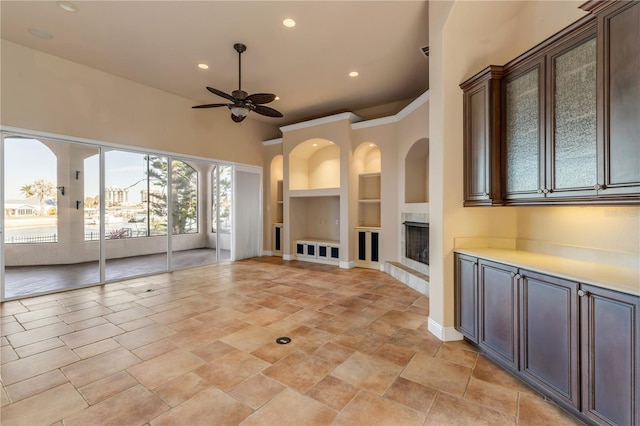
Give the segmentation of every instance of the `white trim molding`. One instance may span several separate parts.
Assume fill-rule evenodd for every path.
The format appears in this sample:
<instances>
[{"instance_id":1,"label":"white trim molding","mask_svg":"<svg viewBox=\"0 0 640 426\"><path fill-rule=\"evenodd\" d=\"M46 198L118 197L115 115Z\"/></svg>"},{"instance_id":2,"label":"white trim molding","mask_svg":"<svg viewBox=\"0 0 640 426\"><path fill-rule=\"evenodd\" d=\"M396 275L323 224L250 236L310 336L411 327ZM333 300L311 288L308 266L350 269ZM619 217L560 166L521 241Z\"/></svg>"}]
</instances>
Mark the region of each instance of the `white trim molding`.
<instances>
[{"instance_id":1,"label":"white trim molding","mask_svg":"<svg viewBox=\"0 0 640 426\"><path fill-rule=\"evenodd\" d=\"M348 120L353 123L354 122L358 122L362 120L360 117L355 114L350 112L345 112L347 113L342 113L310 120L297 123L281 127L280 128L281 132L285 132L302 129L319 125L340 121L344 120Z\"/></svg>"},{"instance_id":2,"label":"white trim molding","mask_svg":"<svg viewBox=\"0 0 640 426\"><path fill-rule=\"evenodd\" d=\"M364 121L356 122L351 125L353 130L394 123L399 122L407 116L429 100L429 92L428 90L421 95L396 114L395 115Z\"/></svg>"},{"instance_id":3,"label":"white trim molding","mask_svg":"<svg viewBox=\"0 0 640 426\"><path fill-rule=\"evenodd\" d=\"M263 146L268 146L280 144L284 143L282 138L276 138L278 139L273 139L265 141L262 142Z\"/></svg>"},{"instance_id":4,"label":"white trim molding","mask_svg":"<svg viewBox=\"0 0 640 426\"><path fill-rule=\"evenodd\" d=\"M350 269L355 267L355 261L340 261L339 263L339 267L343 269Z\"/></svg>"},{"instance_id":5,"label":"white trim molding","mask_svg":"<svg viewBox=\"0 0 640 426\"><path fill-rule=\"evenodd\" d=\"M288 261L294 260L294 256L289 254L283 254L283 260Z\"/></svg>"},{"instance_id":6,"label":"white trim molding","mask_svg":"<svg viewBox=\"0 0 640 426\"><path fill-rule=\"evenodd\" d=\"M431 318L429 316L428 323L428 331L430 332L443 341L455 341L463 339L463 335L457 331L454 327L444 327L439 324Z\"/></svg>"}]
</instances>

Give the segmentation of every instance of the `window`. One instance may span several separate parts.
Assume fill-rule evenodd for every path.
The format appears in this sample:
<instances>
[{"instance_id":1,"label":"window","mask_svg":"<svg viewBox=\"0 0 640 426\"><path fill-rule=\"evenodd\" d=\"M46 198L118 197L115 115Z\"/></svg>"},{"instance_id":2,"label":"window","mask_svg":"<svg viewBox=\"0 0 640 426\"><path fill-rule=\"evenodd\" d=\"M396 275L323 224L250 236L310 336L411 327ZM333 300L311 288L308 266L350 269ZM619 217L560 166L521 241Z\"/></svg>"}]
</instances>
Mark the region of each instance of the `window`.
<instances>
[{"instance_id":1,"label":"window","mask_svg":"<svg viewBox=\"0 0 640 426\"><path fill-rule=\"evenodd\" d=\"M185 162L178 160L172 160L172 199L173 203L172 214L172 234L186 234L198 232L198 172L192 167Z\"/></svg>"}]
</instances>

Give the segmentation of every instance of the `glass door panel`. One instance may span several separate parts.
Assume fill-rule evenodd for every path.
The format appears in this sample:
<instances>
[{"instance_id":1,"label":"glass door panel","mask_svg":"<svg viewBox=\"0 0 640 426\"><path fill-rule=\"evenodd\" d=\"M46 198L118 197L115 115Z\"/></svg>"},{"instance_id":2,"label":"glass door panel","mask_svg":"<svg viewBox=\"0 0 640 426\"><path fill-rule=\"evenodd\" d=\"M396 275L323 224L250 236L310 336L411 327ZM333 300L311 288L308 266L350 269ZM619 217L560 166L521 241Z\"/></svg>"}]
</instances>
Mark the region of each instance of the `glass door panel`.
<instances>
[{"instance_id":1,"label":"glass door panel","mask_svg":"<svg viewBox=\"0 0 640 426\"><path fill-rule=\"evenodd\" d=\"M173 159L171 173L171 187L172 201L171 216L172 220L171 269L180 269L214 263L217 261L215 245L212 241L209 231L209 217L206 206L210 205L212 193L209 189L211 179L208 178L213 168L211 164L189 160Z\"/></svg>"},{"instance_id":2,"label":"glass door panel","mask_svg":"<svg viewBox=\"0 0 640 426\"><path fill-rule=\"evenodd\" d=\"M86 194L98 188L98 174L86 173L87 165L97 171L97 164L92 166L86 159L98 156L99 148L57 141L19 137L5 137L4 142L4 234L4 261L5 267L4 298L12 298L75 288L100 282L99 255L99 240L86 239L85 230L86 225L84 200Z\"/></svg>"},{"instance_id":3,"label":"glass door panel","mask_svg":"<svg viewBox=\"0 0 640 426\"><path fill-rule=\"evenodd\" d=\"M167 157L155 155L115 150L105 151L104 221L105 253L105 281L166 271L168 267L167 263L167 235L168 221L167 210L168 162Z\"/></svg>"},{"instance_id":4,"label":"glass door panel","mask_svg":"<svg viewBox=\"0 0 640 426\"><path fill-rule=\"evenodd\" d=\"M212 237L212 241L215 245L217 253L218 261L231 260L231 247L232 191L232 165L216 164L213 169L211 182L212 194L212 224L211 229Z\"/></svg>"}]
</instances>

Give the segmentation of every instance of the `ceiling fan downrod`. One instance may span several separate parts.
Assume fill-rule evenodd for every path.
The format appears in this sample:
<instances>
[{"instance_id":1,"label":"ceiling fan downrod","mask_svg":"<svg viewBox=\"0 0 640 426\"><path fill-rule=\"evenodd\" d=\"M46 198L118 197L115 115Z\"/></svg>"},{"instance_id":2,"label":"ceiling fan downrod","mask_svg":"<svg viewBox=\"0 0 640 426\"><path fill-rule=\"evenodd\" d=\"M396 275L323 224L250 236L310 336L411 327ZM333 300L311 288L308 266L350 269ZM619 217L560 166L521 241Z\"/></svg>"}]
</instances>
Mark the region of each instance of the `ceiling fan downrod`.
<instances>
[{"instance_id":1,"label":"ceiling fan downrod","mask_svg":"<svg viewBox=\"0 0 640 426\"><path fill-rule=\"evenodd\" d=\"M238 53L238 71L239 69L238 78L238 91L240 92L242 91L241 84L241 55L245 50L246 52L246 45L245 45L241 43L236 43L235 45L234 43L234 48Z\"/></svg>"}]
</instances>

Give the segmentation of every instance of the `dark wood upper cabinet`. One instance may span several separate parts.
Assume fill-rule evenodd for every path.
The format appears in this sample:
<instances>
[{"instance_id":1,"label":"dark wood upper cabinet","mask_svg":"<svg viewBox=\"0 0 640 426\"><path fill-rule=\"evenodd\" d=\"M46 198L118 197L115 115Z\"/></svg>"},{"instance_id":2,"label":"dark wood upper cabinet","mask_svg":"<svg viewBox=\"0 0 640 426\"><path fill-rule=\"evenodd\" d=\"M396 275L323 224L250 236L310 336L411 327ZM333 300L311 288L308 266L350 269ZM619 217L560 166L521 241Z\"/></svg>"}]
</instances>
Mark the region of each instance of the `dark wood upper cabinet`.
<instances>
[{"instance_id":1,"label":"dark wood upper cabinet","mask_svg":"<svg viewBox=\"0 0 640 426\"><path fill-rule=\"evenodd\" d=\"M615 197L620 198L633 196L637 199L640 192L640 56L639 52L640 40L640 1L618 1L616 2L591 2L583 6L583 9L592 11L597 18L599 63L598 71L602 76L602 83L599 93L598 109L599 113L598 134L600 149L604 154L601 160L598 179L600 187L599 196L604 197Z\"/></svg>"},{"instance_id":2,"label":"dark wood upper cabinet","mask_svg":"<svg viewBox=\"0 0 640 426\"><path fill-rule=\"evenodd\" d=\"M609 1L593 0L581 6L591 13L503 66L491 66L462 83L464 110L464 205L589 204L640 204L640 54L640 1Z\"/></svg>"},{"instance_id":3,"label":"dark wood upper cabinet","mask_svg":"<svg viewBox=\"0 0 640 426\"><path fill-rule=\"evenodd\" d=\"M500 84L502 76L502 66L490 66L460 86L464 90L463 101L464 119L467 124L464 129L465 173L464 180L465 206L501 204L500 173Z\"/></svg>"}]
</instances>

